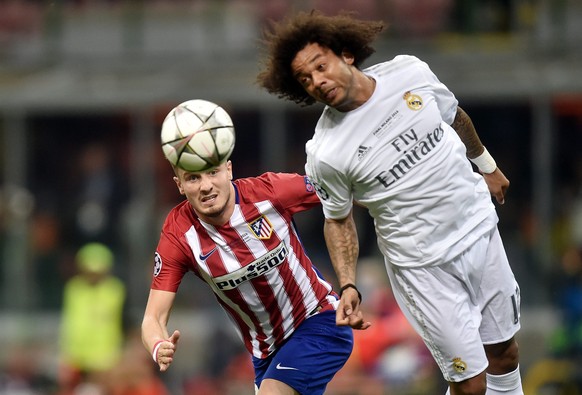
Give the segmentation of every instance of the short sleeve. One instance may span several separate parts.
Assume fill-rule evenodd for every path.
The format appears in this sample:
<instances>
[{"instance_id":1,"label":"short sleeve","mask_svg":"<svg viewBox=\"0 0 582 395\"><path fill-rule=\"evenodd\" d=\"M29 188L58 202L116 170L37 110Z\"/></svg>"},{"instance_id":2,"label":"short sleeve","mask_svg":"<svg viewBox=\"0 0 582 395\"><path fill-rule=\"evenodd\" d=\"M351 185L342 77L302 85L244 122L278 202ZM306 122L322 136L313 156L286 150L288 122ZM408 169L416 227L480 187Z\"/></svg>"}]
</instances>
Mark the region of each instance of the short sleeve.
<instances>
[{"instance_id":1,"label":"short sleeve","mask_svg":"<svg viewBox=\"0 0 582 395\"><path fill-rule=\"evenodd\" d=\"M458 105L458 101L453 93L449 90L447 86L441 82L426 63L421 61L420 63L423 67L420 67L421 72L425 79L429 88L433 91L437 106L441 114L443 121L450 125L452 124L456 115Z\"/></svg>"},{"instance_id":2,"label":"short sleeve","mask_svg":"<svg viewBox=\"0 0 582 395\"><path fill-rule=\"evenodd\" d=\"M351 186L345 174L340 172L323 162L316 161L308 154L305 168L308 175L322 204L325 217L332 219L342 219L348 216L352 208L353 200Z\"/></svg>"},{"instance_id":3,"label":"short sleeve","mask_svg":"<svg viewBox=\"0 0 582 395\"><path fill-rule=\"evenodd\" d=\"M154 264L152 281L151 286L152 289L176 292L185 274L188 270L188 262L191 258L183 245L177 240L176 235L172 230L171 223L167 220L163 228L154 257Z\"/></svg>"},{"instance_id":4,"label":"short sleeve","mask_svg":"<svg viewBox=\"0 0 582 395\"><path fill-rule=\"evenodd\" d=\"M278 202L282 209L291 216L299 212L305 211L319 205L320 201L309 178L305 175L301 175L294 173L283 173L267 172L255 178L239 179L235 183L242 192L240 197L251 203L255 200L262 200L266 198L270 200Z\"/></svg>"}]
</instances>

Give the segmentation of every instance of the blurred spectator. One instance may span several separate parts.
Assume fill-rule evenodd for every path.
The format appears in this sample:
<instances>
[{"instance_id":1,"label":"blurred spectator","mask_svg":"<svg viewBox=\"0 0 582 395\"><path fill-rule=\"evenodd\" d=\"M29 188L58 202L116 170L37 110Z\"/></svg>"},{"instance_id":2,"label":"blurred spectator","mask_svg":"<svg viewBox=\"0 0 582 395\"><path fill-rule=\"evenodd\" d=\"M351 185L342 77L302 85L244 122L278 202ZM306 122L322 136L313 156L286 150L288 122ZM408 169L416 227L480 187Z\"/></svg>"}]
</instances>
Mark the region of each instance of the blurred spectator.
<instances>
[{"instance_id":1,"label":"blurred spectator","mask_svg":"<svg viewBox=\"0 0 582 395\"><path fill-rule=\"evenodd\" d=\"M582 185L580 187L580 191L578 191L573 203L571 212L572 234L572 242L579 246L582 246ZM582 160L580 160L579 167L580 178L582 179Z\"/></svg>"},{"instance_id":2,"label":"blurred spectator","mask_svg":"<svg viewBox=\"0 0 582 395\"><path fill-rule=\"evenodd\" d=\"M3 347L3 366L0 372L0 395L42 395L54 392L56 384L49 376L45 374L39 365L39 358L38 345L26 339L28 341L20 342Z\"/></svg>"},{"instance_id":3,"label":"blurred spectator","mask_svg":"<svg viewBox=\"0 0 582 395\"><path fill-rule=\"evenodd\" d=\"M126 190L127 181L123 179L123 175L114 159L112 149L101 142L92 142L85 146L80 153L78 165L75 169L73 190L78 191L72 207L74 216L68 236L80 244L92 241L97 241L108 244L115 251L115 245L118 241L116 223Z\"/></svg>"},{"instance_id":4,"label":"blurred spectator","mask_svg":"<svg viewBox=\"0 0 582 395\"><path fill-rule=\"evenodd\" d=\"M241 350L238 354L229 356L222 358L222 362L227 361L227 364L221 372L215 376L200 375L191 378L186 381L184 387L184 395L194 395L202 393L206 395L251 395L255 394L254 383L255 376L253 366L246 350ZM214 346L220 343L213 342ZM216 354L220 355L220 351Z\"/></svg>"},{"instance_id":5,"label":"blurred spectator","mask_svg":"<svg viewBox=\"0 0 582 395\"><path fill-rule=\"evenodd\" d=\"M553 354L558 357L576 358L577 359L582 357L582 251L577 246L572 246L564 251L560 260L557 272L554 277L553 286L553 291L554 301L560 312L562 317L561 326L552 334L550 347Z\"/></svg>"},{"instance_id":6,"label":"blurred spectator","mask_svg":"<svg viewBox=\"0 0 582 395\"><path fill-rule=\"evenodd\" d=\"M38 2L27 0L5 0L0 2L0 43L8 43L12 40L36 34L41 31L42 25L42 16L40 4Z\"/></svg>"},{"instance_id":7,"label":"blurred spectator","mask_svg":"<svg viewBox=\"0 0 582 395\"><path fill-rule=\"evenodd\" d=\"M127 337L121 358L114 369L109 373L106 386L108 395L170 395L168 391L160 377L159 377L148 353L144 352L139 331L132 331Z\"/></svg>"},{"instance_id":8,"label":"blurred spectator","mask_svg":"<svg viewBox=\"0 0 582 395\"><path fill-rule=\"evenodd\" d=\"M318 10L327 15L336 15L342 11L352 12L361 19L374 20L381 19L386 16L381 13L380 4L382 3L375 0L337 0L333 1L323 0L313 0L313 8Z\"/></svg>"},{"instance_id":9,"label":"blurred spectator","mask_svg":"<svg viewBox=\"0 0 582 395\"><path fill-rule=\"evenodd\" d=\"M400 0L390 0L388 3L388 13L392 31L401 36L405 36L411 38L430 38L446 30L451 14L454 3L453 0L418 0L414 1Z\"/></svg>"},{"instance_id":10,"label":"blurred spectator","mask_svg":"<svg viewBox=\"0 0 582 395\"><path fill-rule=\"evenodd\" d=\"M257 14L259 22L262 26L271 21L278 21L282 19L289 13L292 8L291 2L284 0L264 0L259 4L257 4L255 11Z\"/></svg>"},{"instance_id":11,"label":"blurred spectator","mask_svg":"<svg viewBox=\"0 0 582 395\"><path fill-rule=\"evenodd\" d=\"M62 300L62 290L67 277L60 248L61 239L60 230L60 224L56 215L48 211L35 214L32 218L32 225L30 231L31 245L33 253L33 267L35 279L37 286L37 293L38 307L44 310L58 311L61 306Z\"/></svg>"},{"instance_id":12,"label":"blurred spectator","mask_svg":"<svg viewBox=\"0 0 582 395\"><path fill-rule=\"evenodd\" d=\"M510 31L514 22L512 18L516 16L518 7L522 13L527 12L532 2L526 1L495 0L473 1L457 0L450 3L454 3L454 11L451 20L454 29L466 33L506 33Z\"/></svg>"},{"instance_id":13,"label":"blurred spectator","mask_svg":"<svg viewBox=\"0 0 582 395\"><path fill-rule=\"evenodd\" d=\"M120 280L110 274L114 261L114 255L108 247L99 243L90 243L83 246L78 252L76 257L79 273L67 282L64 291L60 339L61 362L60 373L61 395L76 394L76 389L81 385L102 386L103 380L110 370L118 365L121 358L124 333L123 326L123 309L125 301L125 286Z\"/></svg>"}]
</instances>

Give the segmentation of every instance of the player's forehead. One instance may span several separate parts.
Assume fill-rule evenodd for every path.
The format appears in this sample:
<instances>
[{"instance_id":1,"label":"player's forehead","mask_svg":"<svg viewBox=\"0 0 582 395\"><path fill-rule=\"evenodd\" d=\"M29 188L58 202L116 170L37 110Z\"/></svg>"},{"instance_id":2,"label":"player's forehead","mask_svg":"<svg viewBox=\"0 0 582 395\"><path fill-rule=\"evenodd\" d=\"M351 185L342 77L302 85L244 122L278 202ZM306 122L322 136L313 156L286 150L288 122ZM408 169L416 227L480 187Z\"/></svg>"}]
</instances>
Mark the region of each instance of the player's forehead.
<instances>
[{"instance_id":1,"label":"player's forehead","mask_svg":"<svg viewBox=\"0 0 582 395\"><path fill-rule=\"evenodd\" d=\"M230 165L230 161L221 164L213 168L207 170L201 171L190 171L177 167L176 168L176 172L178 176L183 176L181 177L190 176L201 176L207 174L214 174L219 172L228 171L228 169Z\"/></svg>"},{"instance_id":2,"label":"player's forehead","mask_svg":"<svg viewBox=\"0 0 582 395\"><path fill-rule=\"evenodd\" d=\"M317 67L317 64L328 57L334 55L333 51L329 48L318 43L308 43L307 45L297 52L291 63L291 68L295 77L303 73L307 73L313 68Z\"/></svg>"}]
</instances>

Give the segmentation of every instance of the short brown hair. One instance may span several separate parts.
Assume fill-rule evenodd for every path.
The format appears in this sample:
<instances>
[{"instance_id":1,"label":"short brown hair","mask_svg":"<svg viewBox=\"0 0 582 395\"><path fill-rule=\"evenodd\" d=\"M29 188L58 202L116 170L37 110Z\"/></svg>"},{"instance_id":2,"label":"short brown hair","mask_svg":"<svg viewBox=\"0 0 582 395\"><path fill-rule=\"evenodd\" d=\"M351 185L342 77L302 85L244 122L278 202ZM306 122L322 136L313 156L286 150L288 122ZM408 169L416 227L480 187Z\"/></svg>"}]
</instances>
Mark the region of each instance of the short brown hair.
<instances>
[{"instance_id":1,"label":"short brown hair","mask_svg":"<svg viewBox=\"0 0 582 395\"><path fill-rule=\"evenodd\" d=\"M304 89L295 78L292 73L291 64L297 53L310 43L316 43L333 51L339 57L343 51L347 51L354 56L354 64L357 68L376 51L369 45L384 28L384 23L380 21L366 21L354 19L351 13L344 12L335 16L326 16L316 11L299 13L278 23L273 23L270 30L265 30L263 43L268 51L264 62L264 69L257 75L257 83L270 93L299 104L310 105L316 101Z\"/></svg>"}]
</instances>

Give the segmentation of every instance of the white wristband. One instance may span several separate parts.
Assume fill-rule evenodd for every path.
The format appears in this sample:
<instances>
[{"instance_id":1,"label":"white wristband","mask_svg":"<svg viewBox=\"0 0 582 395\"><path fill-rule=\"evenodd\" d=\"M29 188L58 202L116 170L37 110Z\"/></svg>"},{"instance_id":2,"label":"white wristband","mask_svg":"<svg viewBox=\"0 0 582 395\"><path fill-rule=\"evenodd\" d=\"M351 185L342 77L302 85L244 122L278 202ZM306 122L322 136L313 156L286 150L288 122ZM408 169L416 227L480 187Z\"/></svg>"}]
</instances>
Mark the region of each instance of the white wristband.
<instances>
[{"instance_id":1,"label":"white wristband","mask_svg":"<svg viewBox=\"0 0 582 395\"><path fill-rule=\"evenodd\" d=\"M496 170L497 166L495 161L486 148L484 147L483 153L477 157L469 160L477 166L482 173L488 174L492 173Z\"/></svg>"},{"instance_id":2,"label":"white wristband","mask_svg":"<svg viewBox=\"0 0 582 395\"><path fill-rule=\"evenodd\" d=\"M159 340L155 345L152 352L152 355L154 362L158 363L157 358L157 353L161 345L165 340Z\"/></svg>"}]
</instances>

